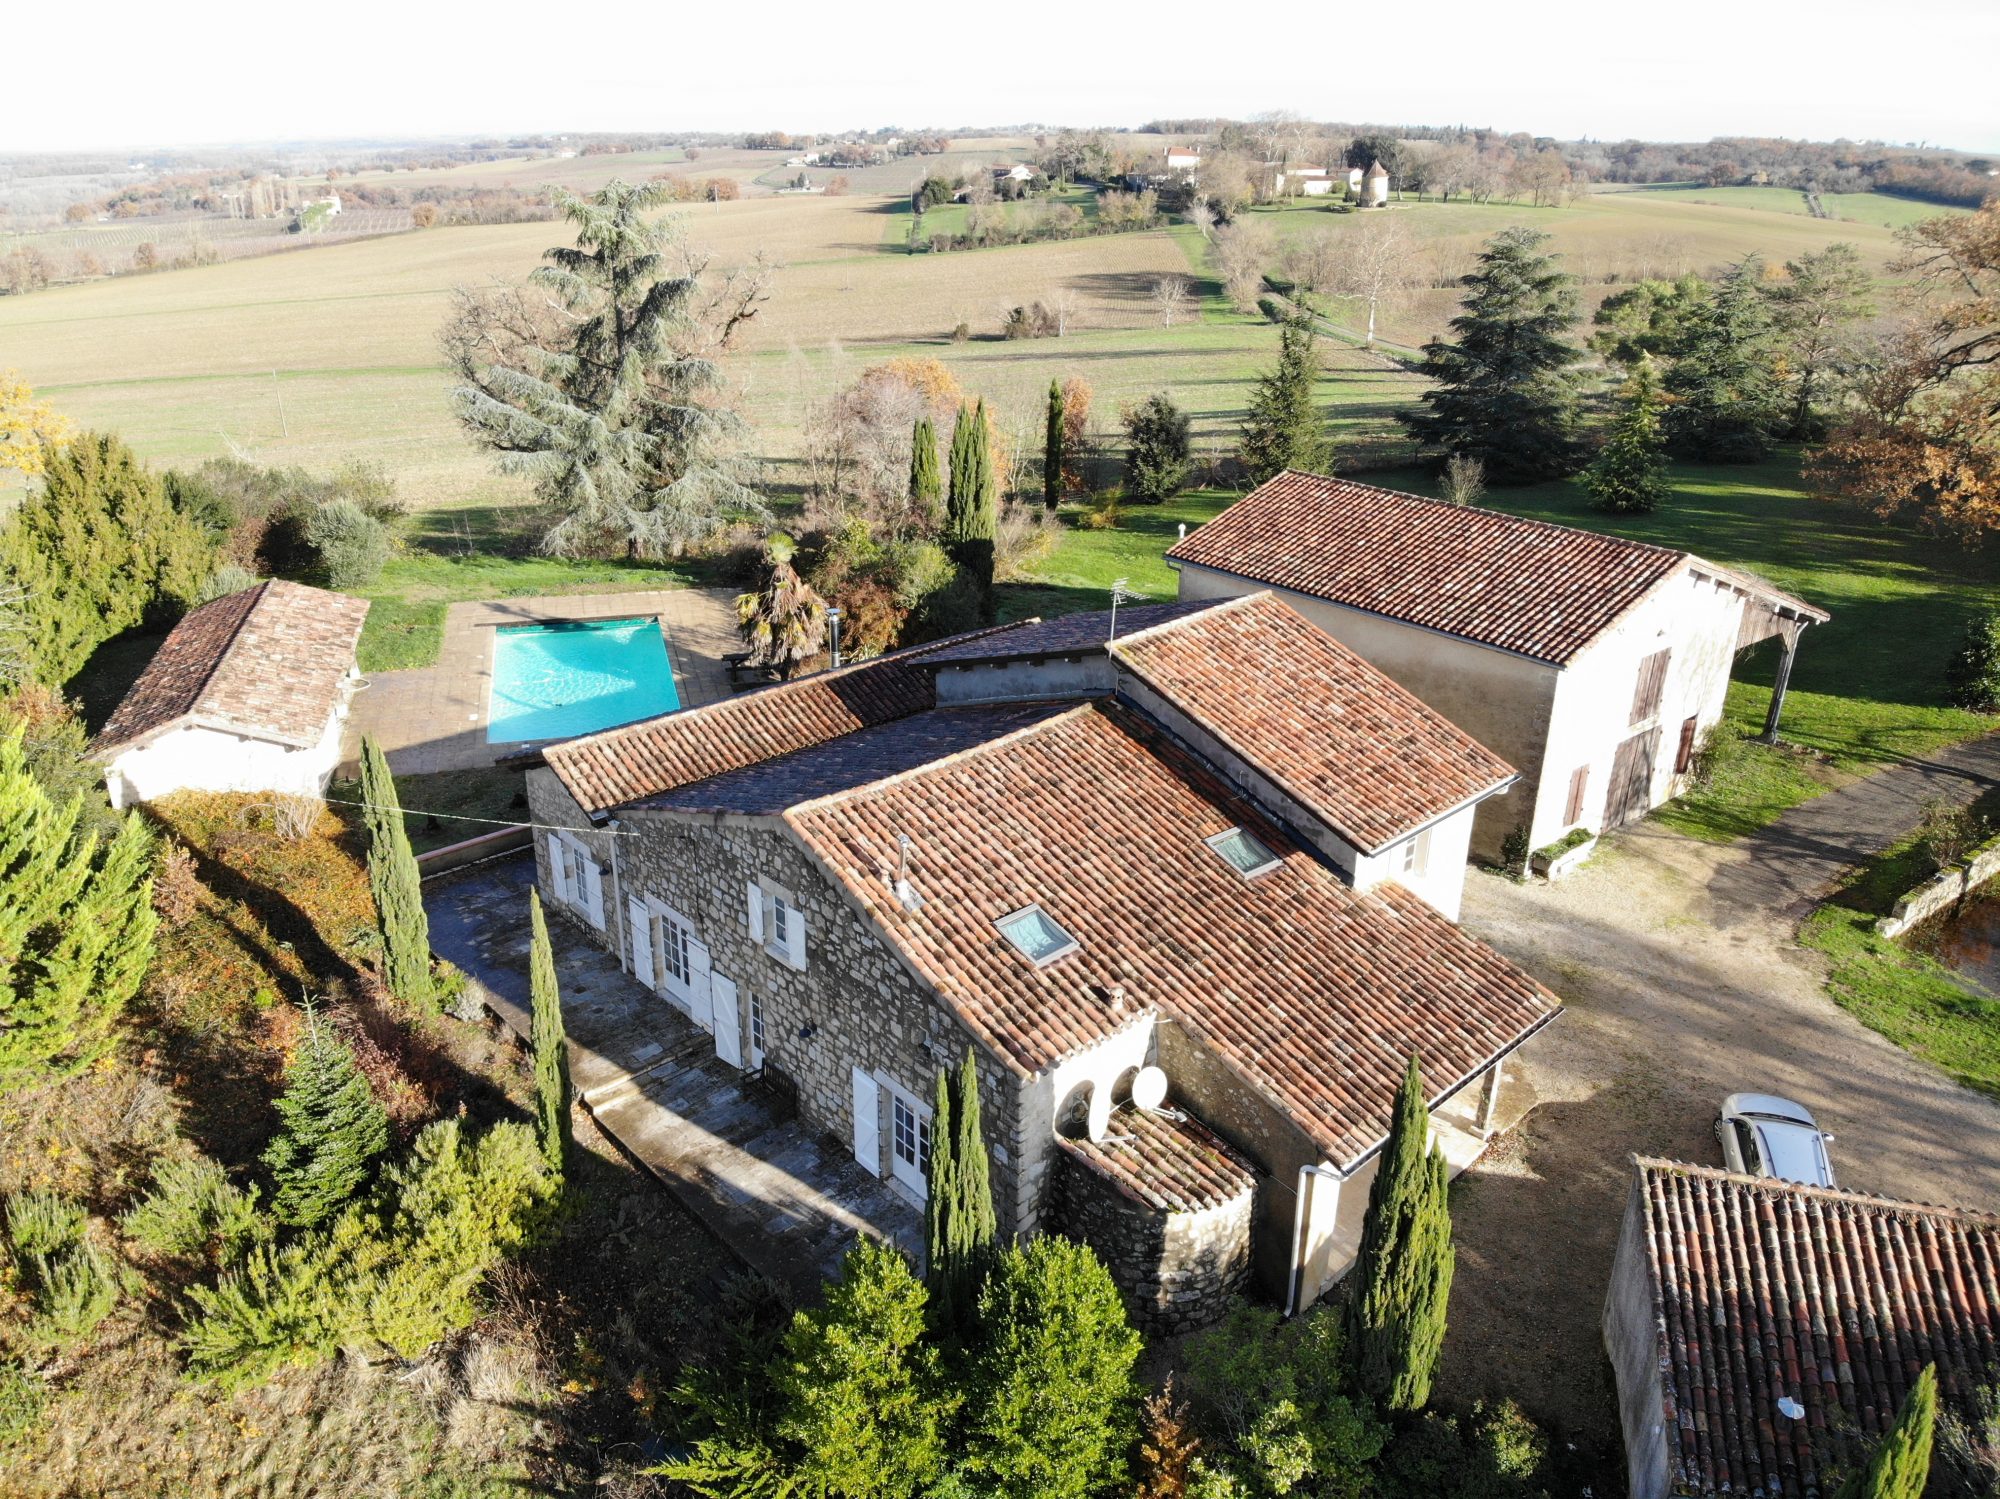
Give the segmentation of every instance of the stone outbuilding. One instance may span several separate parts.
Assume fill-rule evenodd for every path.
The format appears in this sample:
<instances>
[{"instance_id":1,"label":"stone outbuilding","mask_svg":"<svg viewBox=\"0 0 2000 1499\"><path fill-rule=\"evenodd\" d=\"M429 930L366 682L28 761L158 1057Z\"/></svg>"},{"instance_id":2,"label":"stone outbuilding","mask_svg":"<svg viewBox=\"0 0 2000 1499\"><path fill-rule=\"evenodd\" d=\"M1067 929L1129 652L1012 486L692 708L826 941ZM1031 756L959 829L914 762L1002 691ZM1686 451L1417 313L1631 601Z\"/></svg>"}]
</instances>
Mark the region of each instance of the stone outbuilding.
<instances>
[{"instance_id":1,"label":"stone outbuilding","mask_svg":"<svg viewBox=\"0 0 2000 1499\"><path fill-rule=\"evenodd\" d=\"M1070 1224L1106 1250L1140 1313L1163 1326L1193 1326L1246 1279L1291 1308L1310 1303L1353 1262L1366 1196L1407 1057L1419 1053L1438 1138L1456 1170L1478 1155L1497 1115L1506 1058L1559 1012L1552 994L1454 924L1474 810L1513 782L1511 767L1267 593L1230 602L1156 605L996 628L759 690L730 701L551 746L528 782L543 887L644 985L711 1035L716 1056L794 1097L803 1122L847 1143L862 1167L920 1204L926 1191L934 1078L971 1049L977 1065L997 1216L1008 1235ZM1166 1073L1156 1111L1130 1102L1145 1068Z\"/></svg>"}]
</instances>

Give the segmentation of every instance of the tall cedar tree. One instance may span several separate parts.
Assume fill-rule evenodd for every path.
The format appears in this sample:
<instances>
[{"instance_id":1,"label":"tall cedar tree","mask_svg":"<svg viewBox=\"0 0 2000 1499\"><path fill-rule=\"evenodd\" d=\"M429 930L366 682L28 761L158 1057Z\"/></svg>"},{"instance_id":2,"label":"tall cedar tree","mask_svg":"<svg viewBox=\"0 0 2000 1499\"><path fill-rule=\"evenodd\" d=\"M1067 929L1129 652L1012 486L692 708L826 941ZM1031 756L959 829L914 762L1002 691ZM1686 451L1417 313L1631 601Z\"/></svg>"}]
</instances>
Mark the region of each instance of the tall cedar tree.
<instances>
[{"instance_id":1,"label":"tall cedar tree","mask_svg":"<svg viewBox=\"0 0 2000 1499\"><path fill-rule=\"evenodd\" d=\"M1839 1499L1922 1499L1929 1479L1938 1402L1935 1364L1926 1364L1898 1411L1894 1424L1871 1453L1866 1466L1839 1489Z\"/></svg>"},{"instance_id":2,"label":"tall cedar tree","mask_svg":"<svg viewBox=\"0 0 2000 1499\"><path fill-rule=\"evenodd\" d=\"M1331 460L1331 446L1314 395L1321 374L1316 349L1316 338L1307 318L1293 317L1281 328L1279 357L1276 366L1258 377L1241 433L1238 455L1254 481L1260 483L1287 469L1324 474Z\"/></svg>"},{"instance_id":3,"label":"tall cedar tree","mask_svg":"<svg viewBox=\"0 0 2000 1499\"><path fill-rule=\"evenodd\" d=\"M107 1052L114 1041L113 1028L151 965L157 921L151 901L152 837L136 813L125 816L108 846L100 848L95 836L78 832L82 798L57 806L25 765L22 728L0 739L0 1093L47 1078L74 1074Z\"/></svg>"},{"instance_id":4,"label":"tall cedar tree","mask_svg":"<svg viewBox=\"0 0 2000 1499\"><path fill-rule=\"evenodd\" d=\"M1830 385L1854 359L1854 326L1872 314L1873 277L1854 244L1838 242L1785 262L1786 277L1763 288L1771 309L1774 332L1784 355L1789 392L1785 436L1807 441L1823 435L1826 421L1823 408Z\"/></svg>"},{"instance_id":5,"label":"tall cedar tree","mask_svg":"<svg viewBox=\"0 0 2000 1499\"><path fill-rule=\"evenodd\" d=\"M737 596L738 629L751 653L752 663L773 667L785 681L825 648L828 607L818 593L800 577L793 563L797 546L788 534L774 531L766 543L766 575L761 588Z\"/></svg>"},{"instance_id":6,"label":"tall cedar tree","mask_svg":"<svg viewBox=\"0 0 2000 1499\"><path fill-rule=\"evenodd\" d=\"M1447 1171L1443 1155L1433 1148L1417 1058L1413 1055L1395 1102L1393 1120L1366 1211L1346 1340L1358 1388L1389 1412L1416 1412L1426 1406L1438 1362L1454 1265L1447 1197Z\"/></svg>"},{"instance_id":7,"label":"tall cedar tree","mask_svg":"<svg viewBox=\"0 0 2000 1499\"><path fill-rule=\"evenodd\" d=\"M767 515L762 499L740 482L721 452L739 424L714 398L722 377L712 355L754 311L755 292L738 299L725 290L720 311L704 306L700 279L679 252L676 227L654 213L668 201L663 184L634 186L615 180L587 196L555 189L555 206L576 229L576 244L547 249L522 302L544 298L560 313L520 332L490 327L476 299L461 299L461 314L445 331L446 351L463 383L451 394L458 418L474 440L498 454L502 471L528 476L540 497L559 517L541 542L554 555L672 555L715 534L731 517Z\"/></svg>"},{"instance_id":8,"label":"tall cedar tree","mask_svg":"<svg viewBox=\"0 0 2000 1499\"><path fill-rule=\"evenodd\" d=\"M197 522L175 510L161 479L145 470L122 440L107 434L85 433L63 446L44 450L42 482L0 527L0 597L15 599L14 679L27 678L59 688L78 673L99 644L160 614L175 614L196 600L218 561L213 541Z\"/></svg>"},{"instance_id":9,"label":"tall cedar tree","mask_svg":"<svg viewBox=\"0 0 2000 1499\"><path fill-rule=\"evenodd\" d=\"M1133 1373L1142 1346L1111 1275L1089 1247L1052 1235L1001 1250L979 1298L977 1348L964 1427L967 1473L976 1492L1000 1499L1086 1499L1131 1492L1130 1458L1137 1435L1137 1388Z\"/></svg>"},{"instance_id":10,"label":"tall cedar tree","mask_svg":"<svg viewBox=\"0 0 2000 1499\"><path fill-rule=\"evenodd\" d=\"M1127 487L1135 498L1149 504L1161 504L1186 486L1191 459L1190 418L1164 393L1155 393L1124 414L1124 425L1128 441L1126 464Z\"/></svg>"},{"instance_id":11,"label":"tall cedar tree","mask_svg":"<svg viewBox=\"0 0 2000 1499\"><path fill-rule=\"evenodd\" d=\"M409 842L395 784L380 745L370 737L362 738L362 796L369 839L368 868L384 949L384 978L392 993L405 1003L427 1011L435 1007L427 917L423 904L419 870Z\"/></svg>"},{"instance_id":12,"label":"tall cedar tree","mask_svg":"<svg viewBox=\"0 0 2000 1499\"><path fill-rule=\"evenodd\" d=\"M1668 444L1677 454L1706 461L1755 461L1768 454L1773 432L1784 422L1780 390L1774 373L1771 311L1762 291L1763 263L1754 256L1732 267L1715 287L1712 295L1688 311L1663 383L1669 402L1663 423Z\"/></svg>"},{"instance_id":13,"label":"tall cedar tree","mask_svg":"<svg viewBox=\"0 0 2000 1499\"><path fill-rule=\"evenodd\" d=\"M948 555L979 592L981 616L990 619L993 613L994 542L997 524L997 478L990 454L990 430L983 399L971 407L961 405L953 434L947 503L942 540Z\"/></svg>"},{"instance_id":14,"label":"tall cedar tree","mask_svg":"<svg viewBox=\"0 0 2000 1499\"><path fill-rule=\"evenodd\" d=\"M388 1145L388 1120L351 1051L309 1007L305 1036L287 1067L285 1088L276 1105L281 1126L263 1156L274 1181L273 1213L283 1222L298 1227L314 1227L326 1221L353 1199L367 1181L371 1164Z\"/></svg>"},{"instance_id":15,"label":"tall cedar tree","mask_svg":"<svg viewBox=\"0 0 2000 1499\"><path fill-rule=\"evenodd\" d=\"M1489 238L1474 271L1460 279L1468 292L1451 324L1454 340L1433 340L1425 345L1422 372L1433 382L1422 398L1429 410L1398 415L1423 449L1440 458L1457 455L1480 459L1491 482L1514 485L1572 474L1580 464L1575 366L1582 354L1569 340L1579 321L1576 281L1540 249L1547 235L1516 226Z\"/></svg>"},{"instance_id":16,"label":"tall cedar tree","mask_svg":"<svg viewBox=\"0 0 2000 1499\"><path fill-rule=\"evenodd\" d=\"M570 1099L566 1034L551 941L537 890L530 887L531 926L530 973L531 992L531 1045L535 1088L537 1134L545 1160L556 1177L562 1176L570 1140Z\"/></svg>"},{"instance_id":17,"label":"tall cedar tree","mask_svg":"<svg viewBox=\"0 0 2000 1499\"><path fill-rule=\"evenodd\" d=\"M1044 506L1051 511L1057 510L1060 502L1066 461L1064 452L1066 433L1064 406L1065 394L1061 383L1052 377L1049 387L1046 407L1043 465Z\"/></svg>"},{"instance_id":18,"label":"tall cedar tree","mask_svg":"<svg viewBox=\"0 0 2000 1499\"><path fill-rule=\"evenodd\" d=\"M1582 478L1598 509L1621 513L1644 513L1657 509L1668 493L1664 438L1661 428L1661 396L1650 360L1642 357L1621 393L1622 403L1609 438Z\"/></svg>"},{"instance_id":19,"label":"tall cedar tree","mask_svg":"<svg viewBox=\"0 0 2000 1499\"><path fill-rule=\"evenodd\" d=\"M937 431L932 418L926 414L916 420L913 431L909 496L911 512L919 521L934 526L940 523L942 515L943 480L939 465Z\"/></svg>"}]
</instances>

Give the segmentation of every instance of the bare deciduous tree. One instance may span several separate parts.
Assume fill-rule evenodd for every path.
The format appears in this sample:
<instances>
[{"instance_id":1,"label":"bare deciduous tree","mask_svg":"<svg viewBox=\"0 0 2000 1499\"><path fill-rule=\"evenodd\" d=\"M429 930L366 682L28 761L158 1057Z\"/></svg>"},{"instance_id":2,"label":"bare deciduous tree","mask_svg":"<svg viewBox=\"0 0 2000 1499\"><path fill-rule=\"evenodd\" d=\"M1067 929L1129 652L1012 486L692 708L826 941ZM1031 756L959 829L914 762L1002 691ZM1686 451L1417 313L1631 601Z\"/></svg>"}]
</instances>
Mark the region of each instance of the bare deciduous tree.
<instances>
[{"instance_id":1,"label":"bare deciduous tree","mask_svg":"<svg viewBox=\"0 0 2000 1499\"><path fill-rule=\"evenodd\" d=\"M1079 312L1081 300L1074 288L1067 285L1058 285L1050 291L1044 303L1054 320L1055 336L1059 338L1066 336Z\"/></svg>"},{"instance_id":2,"label":"bare deciduous tree","mask_svg":"<svg viewBox=\"0 0 2000 1499\"><path fill-rule=\"evenodd\" d=\"M1453 455L1447 460L1443 475L1443 499L1449 504L1462 507L1476 505L1485 492L1484 464L1479 458L1462 455Z\"/></svg>"},{"instance_id":3,"label":"bare deciduous tree","mask_svg":"<svg viewBox=\"0 0 2000 1499\"><path fill-rule=\"evenodd\" d=\"M1285 272L1292 282L1297 299L1309 305L1321 294L1334 292L1345 256L1344 243L1350 236L1323 225L1303 235L1288 248L1284 258Z\"/></svg>"},{"instance_id":4,"label":"bare deciduous tree","mask_svg":"<svg viewBox=\"0 0 2000 1499\"><path fill-rule=\"evenodd\" d=\"M1329 288L1334 294L1366 304L1366 341L1371 347L1375 340L1378 309L1391 303L1411 286L1417 267L1413 258L1411 237L1402 220L1392 213L1376 213L1355 224L1351 230L1338 236Z\"/></svg>"},{"instance_id":5,"label":"bare deciduous tree","mask_svg":"<svg viewBox=\"0 0 2000 1499\"><path fill-rule=\"evenodd\" d=\"M1187 221L1200 232L1205 240L1211 239L1216 221L1216 215L1213 208L1206 199L1198 196L1192 199L1186 213Z\"/></svg>"},{"instance_id":6,"label":"bare deciduous tree","mask_svg":"<svg viewBox=\"0 0 2000 1499\"><path fill-rule=\"evenodd\" d=\"M1156 278L1152 286L1151 299L1162 328L1172 328L1178 322L1187 320L1193 313L1193 298L1189 281L1186 276L1170 274Z\"/></svg>"},{"instance_id":7,"label":"bare deciduous tree","mask_svg":"<svg viewBox=\"0 0 2000 1499\"><path fill-rule=\"evenodd\" d=\"M1254 308L1264 272L1272 251L1271 235L1263 224L1247 220L1237 220L1222 227L1215 236L1215 263L1221 275L1225 293L1239 310L1248 311Z\"/></svg>"}]
</instances>

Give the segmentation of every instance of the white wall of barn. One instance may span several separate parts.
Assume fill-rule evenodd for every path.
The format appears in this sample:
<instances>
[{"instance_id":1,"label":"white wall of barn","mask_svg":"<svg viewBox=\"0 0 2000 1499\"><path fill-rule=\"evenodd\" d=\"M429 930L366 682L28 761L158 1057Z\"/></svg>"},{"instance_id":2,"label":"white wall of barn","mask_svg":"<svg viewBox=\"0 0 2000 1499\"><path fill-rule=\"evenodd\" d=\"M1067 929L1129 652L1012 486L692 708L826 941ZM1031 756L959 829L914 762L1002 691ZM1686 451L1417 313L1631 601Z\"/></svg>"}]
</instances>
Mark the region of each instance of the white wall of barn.
<instances>
[{"instance_id":1,"label":"white wall of barn","mask_svg":"<svg viewBox=\"0 0 2000 1499\"><path fill-rule=\"evenodd\" d=\"M113 806L120 809L182 790L320 795L339 762L344 712L331 713L319 739L311 747L302 748L201 726L186 725L109 756L105 765L106 786Z\"/></svg>"}]
</instances>

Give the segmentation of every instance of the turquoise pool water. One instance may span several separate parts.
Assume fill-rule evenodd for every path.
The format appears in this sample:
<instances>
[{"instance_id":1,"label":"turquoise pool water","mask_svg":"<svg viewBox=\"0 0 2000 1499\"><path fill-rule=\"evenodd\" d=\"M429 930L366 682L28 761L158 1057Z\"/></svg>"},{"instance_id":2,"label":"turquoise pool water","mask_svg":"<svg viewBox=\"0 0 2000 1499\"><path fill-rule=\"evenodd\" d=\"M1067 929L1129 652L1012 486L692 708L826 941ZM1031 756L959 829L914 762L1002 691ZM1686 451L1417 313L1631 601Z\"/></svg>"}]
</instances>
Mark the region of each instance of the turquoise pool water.
<instances>
[{"instance_id":1,"label":"turquoise pool water","mask_svg":"<svg viewBox=\"0 0 2000 1499\"><path fill-rule=\"evenodd\" d=\"M680 707L664 636L656 618L506 626L497 629L487 731L489 744L569 738L673 711Z\"/></svg>"}]
</instances>

